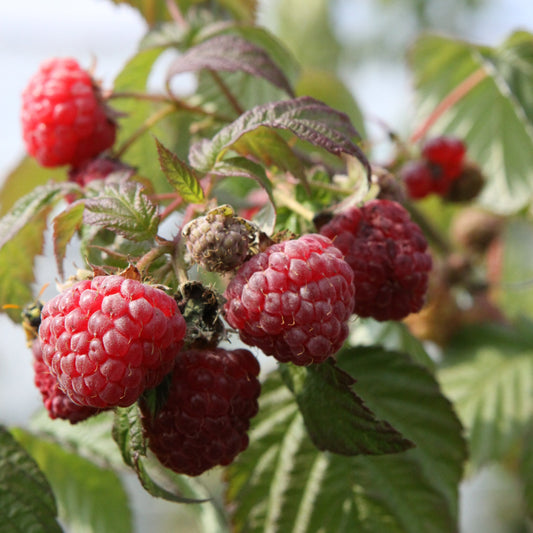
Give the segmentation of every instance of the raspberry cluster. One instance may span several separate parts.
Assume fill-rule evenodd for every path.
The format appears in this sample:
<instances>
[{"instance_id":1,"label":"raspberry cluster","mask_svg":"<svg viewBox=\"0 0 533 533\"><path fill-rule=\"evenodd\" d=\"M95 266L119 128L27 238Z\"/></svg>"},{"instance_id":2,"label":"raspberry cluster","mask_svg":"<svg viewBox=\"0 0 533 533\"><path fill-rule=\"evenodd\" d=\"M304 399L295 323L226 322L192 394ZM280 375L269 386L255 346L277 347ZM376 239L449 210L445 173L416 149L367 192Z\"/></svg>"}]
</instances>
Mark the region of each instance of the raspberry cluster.
<instances>
[{"instance_id":1,"label":"raspberry cluster","mask_svg":"<svg viewBox=\"0 0 533 533\"><path fill-rule=\"evenodd\" d=\"M43 63L36 74L32 77L22 94L22 109L21 116L23 137L28 153L32 156L44 167L54 167L68 165L76 167L106 150L114 144L116 133L116 124L109 109L104 104L99 89L87 71L81 68L77 61L71 58L53 58Z\"/></svg>"},{"instance_id":2,"label":"raspberry cluster","mask_svg":"<svg viewBox=\"0 0 533 533\"><path fill-rule=\"evenodd\" d=\"M348 334L348 320L353 311L354 303L353 273L339 249L324 235L308 234L296 239L274 244L253 257L242 266L228 285L225 292L226 303L224 307L226 319L230 325L238 331L242 341L249 345L258 347L264 352L282 362L290 361L297 365L307 365L321 362L339 350Z\"/></svg>"},{"instance_id":3,"label":"raspberry cluster","mask_svg":"<svg viewBox=\"0 0 533 533\"><path fill-rule=\"evenodd\" d=\"M409 196L414 199L421 199L433 193L443 197L447 194L455 181L460 178L464 168L466 148L465 144L459 139L453 137L442 136L428 139L423 145L420 159L408 162L401 170L401 176L404 182Z\"/></svg>"},{"instance_id":4,"label":"raspberry cluster","mask_svg":"<svg viewBox=\"0 0 533 533\"><path fill-rule=\"evenodd\" d=\"M229 350L215 348L211 349L195 349L181 352L176 364L167 398L163 405L154 415L146 403L141 403L143 427L150 447L162 464L176 472L196 476L217 465L229 465L239 453L247 448L249 423L258 410L257 400L260 392L260 385L258 380L259 364L253 355L246 349Z\"/></svg>"},{"instance_id":5,"label":"raspberry cluster","mask_svg":"<svg viewBox=\"0 0 533 533\"><path fill-rule=\"evenodd\" d=\"M160 289L117 275L110 275L77 282L69 289L59 294L44 305L39 333L43 360L63 391L77 404L101 409L117 406L128 406L135 402L146 389L156 387L172 369L185 335L186 325L174 299Z\"/></svg>"},{"instance_id":6,"label":"raspberry cluster","mask_svg":"<svg viewBox=\"0 0 533 533\"><path fill-rule=\"evenodd\" d=\"M353 207L336 216L329 222L320 228L320 233L330 238L341 252L353 271L353 280L355 292L353 312L362 317L371 317L379 321L390 320L399 320L421 309L428 286L428 276L433 262L427 250L427 242L419 226L412 221L407 211L398 203L387 200L373 200L359 208Z\"/></svg>"}]
</instances>

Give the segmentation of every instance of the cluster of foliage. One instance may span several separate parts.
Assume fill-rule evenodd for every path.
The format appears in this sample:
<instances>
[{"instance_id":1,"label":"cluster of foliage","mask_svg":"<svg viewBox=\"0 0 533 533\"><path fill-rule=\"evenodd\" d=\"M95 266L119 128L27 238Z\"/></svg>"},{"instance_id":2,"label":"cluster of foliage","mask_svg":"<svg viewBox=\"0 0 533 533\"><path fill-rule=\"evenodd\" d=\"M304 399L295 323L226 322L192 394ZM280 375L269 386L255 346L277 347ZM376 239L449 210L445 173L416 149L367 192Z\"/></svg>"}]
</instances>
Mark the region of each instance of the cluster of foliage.
<instances>
[{"instance_id":1,"label":"cluster of foliage","mask_svg":"<svg viewBox=\"0 0 533 533\"><path fill-rule=\"evenodd\" d=\"M133 263L144 275L176 292L187 278L223 291L225 278L186 266L179 242L182 223L223 203L250 217L266 236L288 230L298 235L315 231L315 216L333 208L360 204L379 195L391 194L407 208L430 242L434 264L425 308L403 321L352 320L349 340L333 359L305 368L283 363L264 373L258 414L252 421L249 446L230 466L214 471L223 476L224 498L209 492L210 483L165 470L147 450L136 405L105 412L73 426L39 413L25 429L0 427L0 520L11 531L61 531L60 522L73 530L126 532L132 529L131 513L120 475L127 467L135 471L142 485L152 496L189 504L204 531L289 531L447 533L457 530L460 482L490 462L499 462L520 476L527 512L533 514L533 478L527 474L533 458L530 436L533 426L531 262L533 175L532 35L517 31L496 49L429 34L418 39L409 55L418 101L414 132L408 140L390 134L394 155L388 164L374 164L358 106L350 99L343 109L336 92L325 90L320 77L300 82L300 67L281 42L255 22L255 1L242 0L175 6L174 3L132 1L152 27L103 97L117 113L119 127L111 155L135 170L129 180L97 180L82 186L64 169L45 169L28 157L5 179L0 194L0 304L14 321L29 326L20 309L33 303L34 263L50 234L59 278L69 274L64 263L69 243L76 242L86 267L99 272L119 272ZM424 139L445 134L462 138L468 161L485 180L475 193L449 199L433 193L417 200L408 198L400 177L407 162L419 159ZM162 93L149 93L146 86L157 60L168 50L180 51L168 64ZM178 95L173 88L175 77L184 72L195 73L198 84L190 95Z\"/></svg>"}]
</instances>

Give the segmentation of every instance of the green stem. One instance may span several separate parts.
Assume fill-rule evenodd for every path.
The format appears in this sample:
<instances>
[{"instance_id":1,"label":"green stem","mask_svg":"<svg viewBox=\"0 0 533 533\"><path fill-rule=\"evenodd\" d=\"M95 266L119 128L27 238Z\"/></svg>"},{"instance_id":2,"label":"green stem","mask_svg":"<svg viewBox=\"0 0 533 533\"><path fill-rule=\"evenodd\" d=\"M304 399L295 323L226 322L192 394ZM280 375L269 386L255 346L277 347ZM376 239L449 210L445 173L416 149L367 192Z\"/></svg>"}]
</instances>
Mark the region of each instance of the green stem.
<instances>
[{"instance_id":1,"label":"green stem","mask_svg":"<svg viewBox=\"0 0 533 533\"><path fill-rule=\"evenodd\" d=\"M290 209L299 215L306 220L312 222L315 215L313 211L307 208L294 199L291 195L283 192L284 191L275 190L273 194L276 205L281 205Z\"/></svg>"}]
</instances>

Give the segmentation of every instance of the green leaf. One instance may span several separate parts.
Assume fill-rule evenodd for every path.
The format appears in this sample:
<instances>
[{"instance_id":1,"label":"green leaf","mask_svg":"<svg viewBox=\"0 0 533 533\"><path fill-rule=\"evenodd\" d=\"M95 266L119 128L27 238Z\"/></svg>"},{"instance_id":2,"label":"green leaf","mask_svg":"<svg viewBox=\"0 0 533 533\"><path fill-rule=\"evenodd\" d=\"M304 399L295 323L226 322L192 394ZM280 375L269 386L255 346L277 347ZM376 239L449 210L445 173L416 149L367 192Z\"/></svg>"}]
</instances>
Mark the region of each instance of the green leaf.
<instances>
[{"instance_id":1,"label":"green leaf","mask_svg":"<svg viewBox=\"0 0 533 533\"><path fill-rule=\"evenodd\" d=\"M436 366L434 362L429 356L420 340L411 334L408 328L404 323L396 321L386 321L382 322L367 318L359 318L356 329L355 327L351 333L350 340L351 345L361 345L366 346L381 345L386 349L392 351L397 351L409 354L414 361L424 366L433 371Z\"/></svg>"},{"instance_id":2,"label":"green leaf","mask_svg":"<svg viewBox=\"0 0 533 533\"><path fill-rule=\"evenodd\" d=\"M366 158L359 148L354 143L352 139L358 138L358 134L350 122L347 116L310 97L301 97L296 99L274 102L256 107L244 113L235 121L222 129L210 140L205 140L192 146L189 156L192 165L202 171L209 171L228 149L245 134L262 126L289 131L301 139L337 155L344 153L356 156L362 163L368 166Z\"/></svg>"},{"instance_id":3,"label":"green leaf","mask_svg":"<svg viewBox=\"0 0 533 533\"><path fill-rule=\"evenodd\" d=\"M189 203L201 203L206 200L204 193L199 181L199 177L196 171L184 162L180 160L177 156L169 150L156 138L156 143L159 160L162 169L169 182L180 194L185 201Z\"/></svg>"},{"instance_id":4,"label":"green leaf","mask_svg":"<svg viewBox=\"0 0 533 533\"><path fill-rule=\"evenodd\" d=\"M52 222L53 230L53 234L54 254L56 261L58 272L60 277L64 276L63 262L66 254L67 245L75 234L81 228L85 206L83 202L75 202L66 208L55 217Z\"/></svg>"},{"instance_id":5,"label":"green leaf","mask_svg":"<svg viewBox=\"0 0 533 533\"><path fill-rule=\"evenodd\" d=\"M229 22L221 24L217 22L213 24L206 25L198 31L197 40L200 42L217 36L226 34L237 35L261 48L265 50L272 59L275 64L279 66L292 86L298 78L300 67L296 59L289 51L285 45L286 44L265 28L255 25L246 25Z\"/></svg>"},{"instance_id":6,"label":"green leaf","mask_svg":"<svg viewBox=\"0 0 533 533\"><path fill-rule=\"evenodd\" d=\"M389 533L447 533L458 530L444 497L428 482L414 456L409 452L394 455L349 457L318 451L308 438L303 419L289 390L283 386L278 373L274 371L263 384L259 412L253 420L250 434L250 445L227 470L228 487L226 496L230 505L235 532L252 533L284 533L288 531L307 533L322 531L341 533L365 532L370 533L381 531Z\"/></svg>"},{"instance_id":7,"label":"green leaf","mask_svg":"<svg viewBox=\"0 0 533 533\"><path fill-rule=\"evenodd\" d=\"M277 33L283 41L295 55L303 66L336 71L342 49L338 41L333 27L331 15L332 10L329 0L286 0L276 4L277 15L276 19Z\"/></svg>"},{"instance_id":8,"label":"green leaf","mask_svg":"<svg viewBox=\"0 0 533 533\"><path fill-rule=\"evenodd\" d=\"M113 413L109 411L102 412L74 425L68 421L59 419L51 419L46 409L42 409L30 419L29 426L31 432L57 444L64 449L81 456L102 467L111 467L116 470L124 469L123 459L111 434L113 422Z\"/></svg>"},{"instance_id":9,"label":"green leaf","mask_svg":"<svg viewBox=\"0 0 533 533\"><path fill-rule=\"evenodd\" d=\"M126 408L116 408L115 413L115 418L112 431L112 435L121 453L125 463L135 471L142 486L152 496L179 503L200 503L206 501L183 496L181 492L181 485L175 480L167 489L154 480L153 473L161 469L161 465L152 458L147 458L147 442L143 433L140 410L136 403L131 406Z\"/></svg>"},{"instance_id":10,"label":"green leaf","mask_svg":"<svg viewBox=\"0 0 533 533\"><path fill-rule=\"evenodd\" d=\"M154 238L158 230L159 220L156 206L143 191L143 187L140 183L125 180L118 183L108 183L98 197L85 199L85 210L83 214L85 224L100 226L119 234L130 240L138 242Z\"/></svg>"},{"instance_id":11,"label":"green leaf","mask_svg":"<svg viewBox=\"0 0 533 533\"><path fill-rule=\"evenodd\" d=\"M140 419L140 412L136 403L128 408L116 408L112 432L113 438L117 444L125 463L129 466L134 467L136 458L140 455L145 456L147 448Z\"/></svg>"},{"instance_id":12,"label":"green leaf","mask_svg":"<svg viewBox=\"0 0 533 533\"><path fill-rule=\"evenodd\" d=\"M185 72L194 72L204 69L216 71L226 71L231 72L242 71L253 76L263 78L291 96L295 96L289 82L282 71L275 63L264 49L236 35L224 34L216 36L190 48L172 62L167 73L167 83L176 75Z\"/></svg>"},{"instance_id":13,"label":"green leaf","mask_svg":"<svg viewBox=\"0 0 533 533\"><path fill-rule=\"evenodd\" d=\"M69 190L68 186L51 182L46 185L37 187L16 202L12 207L9 212L0 219L0 249L19 232L22 228L31 223L37 217L44 212L48 212L59 198Z\"/></svg>"},{"instance_id":14,"label":"green leaf","mask_svg":"<svg viewBox=\"0 0 533 533\"><path fill-rule=\"evenodd\" d=\"M446 133L456 135L464 139L468 147L467 157L481 166L487 181L479 199L482 204L495 212L512 213L530 203L533 193L533 103L531 96L533 89L533 72L530 61L533 56L533 37L529 34L521 32L514 34L498 48L489 48L441 36L428 35L420 38L412 50L411 59L417 91L420 120L426 120L443 100L456 92L465 90L465 94L436 121L430 131L437 135Z\"/></svg>"},{"instance_id":15,"label":"green leaf","mask_svg":"<svg viewBox=\"0 0 533 533\"><path fill-rule=\"evenodd\" d=\"M499 461L513 456L518 446L523 442L525 429L530 422L533 409L533 383L531 379L533 372L533 338L531 334L531 323L527 322L524 327L506 327L494 325L482 325L468 327L454 337L445 352L444 366L439 375L444 390L453 402L463 423L468 431L471 460L475 467L494 461Z\"/></svg>"},{"instance_id":16,"label":"green leaf","mask_svg":"<svg viewBox=\"0 0 533 533\"><path fill-rule=\"evenodd\" d=\"M417 447L406 452L419 466L428 482L446 498L448 508L453 517L457 517L458 486L463 474L463 466L467 456L466 445L461 424L451 402L443 393L435 377L425 367L413 362L407 354L396 351L386 351L379 347L359 347L342 350L337 358L340 367L356 379L355 390L375 414L391 424Z\"/></svg>"},{"instance_id":17,"label":"green leaf","mask_svg":"<svg viewBox=\"0 0 533 533\"><path fill-rule=\"evenodd\" d=\"M311 439L318 449L345 455L375 455L402 452L412 447L413 443L406 439L387 422L376 418L353 389L355 380L337 367L332 359L320 364L305 368L292 365L284 365L281 369L282 377L294 394Z\"/></svg>"},{"instance_id":18,"label":"green leaf","mask_svg":"<svg viewBox=\"0 0 533 533\"><path fill-rule=\"evenodd\" d=\"M289 172L301 182L305 184L306 180L305 169L303 163L295 154L288 144L276 131L264 127L260 127L247 133L241 137L232 145L232 149L244 157L250 157L261 162L265 167L276 167L281 170Z\"/></svg>"},{"instance_id":19,"label":"green leaf","mask_svg":"<svg viewBox=\"0 0 533 533\"><path fill-rule=\"evenodd\" d=\"M0 192L0 216L5 215L10 208L21 198L33 191L36 187L45 185L52 180L56 182L66 180L66 172L65 168L56 168L52 169L43 167L38 164L34 158L28 157L24 157L14 169L4 178Z\"/></svg>"},{"instance_id":20,"label":"green leaf","mask_svg":"<svg viewBox=\"0 0 533 533\"><path fill-rule=\"evenodd\" d=\"M509 317L515 317L523 315L533 318L533 246L533 224L525 219L514 218L507 221L503 229L500 240L502 257L498 262L497 279L493 280L494 288L490 293L499 308Z\"/></svg>"},{"instance_id":21,"label":"green leaf","mask_svg":"<svg viewBox=\"0 0 533 533\"><path fill-rule=\"evenodd\" d=\"M33 457L50 482L57 499L60 519L72 533L129 533L133 530L127 495L120 480L114 472L99 467L87 460L65 450L56 444L35 436L21 429L15 429L14 433L15 437Z\"/></svg>"},{"instance_id":22,"label":"green leaf","mask_svg":"<svg viewBox=\"0 0 533 533\"><path fill-rule=\"evenodd\" d=\"M116 4L127 4L138 10L140 14L146 21L149 26L153 26L160 21L169 19L169 14L165 2L153 0L111 0Z\"/></svg>"},{"instance_id":23,"label":"green leaf","mask_svg":"<svg viewBox=\"0 0 533 533\"><path fill-rule=\"evenodd\" d=\"M159 166L153 141L153 136L156 129L152 126L148 131L139 132L146 120L160 112L161 106L155 105L151 102L132 97L118 97L111 100L112 107L121 113L118 135L115 145L121 151L126 143L129 147L122 155L122 159L136 169L140 175L147 177L156 184L166 182ZM114 81L114 93L123 94L145 93L148 89L148 80L155 63L165 49L160 47L139 51L129 60Z\"/></svg>"},{"instance_id":24,"label":"green leaf","mask_svg":"<svg viewBox=\"0 0 533 533\"><path fill-rule=\"evenodd\" d=\"M13 305L22 308L34 299L32 292L32 284L35 280L34 271L34 258L43 251L44 235L47 223L47 211L42 211L32 222L21 230L7 243L0 250L0 310L5 305ZM17 322L21 321L20 310L9 310L8 313L11 319Z\"/></svg>"},{"instance_id":25,"label":"green leaf","mask_svg":"<svg viewBox=\"0 0 533 533\"><path fill-rule=\"evenodd\" d=\"M62 529L56 521L57 511L55 500L50 485L34 460L17 442L13 437L4 427L0 425L0 531L4 532L61 533Z\"/></svg>"},{"instance_id":26,"label":"green leaf","mask_svg":"<svg viewBox=\"0 0 533 533\"><path fill-rule=\"evenodd\" d=\"M523 485L524 499L529 517L533 516L533 480L530 474L533 467L533 423L530 421L524 435L523 446L520 456L520 461L517 470Z\"/></svg>"}]
</instances>

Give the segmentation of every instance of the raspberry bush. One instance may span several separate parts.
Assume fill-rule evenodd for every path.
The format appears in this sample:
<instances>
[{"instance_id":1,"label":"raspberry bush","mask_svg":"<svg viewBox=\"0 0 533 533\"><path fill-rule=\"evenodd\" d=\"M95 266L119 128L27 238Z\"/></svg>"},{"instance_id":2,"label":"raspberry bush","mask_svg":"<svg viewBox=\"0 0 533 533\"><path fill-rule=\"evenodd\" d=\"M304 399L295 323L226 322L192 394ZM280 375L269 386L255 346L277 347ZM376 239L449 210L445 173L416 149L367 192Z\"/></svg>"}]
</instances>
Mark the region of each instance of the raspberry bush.
<instances>
[{"instance_id":1,"label":"raspberry bush","mask_svg":"<svg viewBox=\"0 0 533 533\"><path fill-rule=\"evenodd\" d=\"M29 349L19 355L34 370L36 393L43 406L24 428L0 426L0 522L2 531L133 531L135 527L122 476L126 470L146 496L168 500L197 521L196 531L448 533L459 530L461 483L495 462L517 481L523 498L523 523L533 512L532 382L531 207L533 197L532 78L527 65L533 54L533 35L515 32L497 49L430 34L419 37L408 54L418 104L411 132L399 133L388 125L386 153L366 131L365 115L334 73L320 74L299 63L283 42L256 22L256 2L134 2L151 29L109 88L98 83L98 61L91 68L70 57L53 58L37 68L21 97L21 120L27 155L5 179L0 194L0 306L25 333ZM56 274L42 295L35 286L36 260L48 244ZM174 92L176 78L187 71L198 81L189 95ZM165 59L161 90L149 88Z\"/></svg>"}]
</instances>

